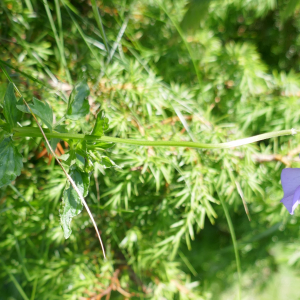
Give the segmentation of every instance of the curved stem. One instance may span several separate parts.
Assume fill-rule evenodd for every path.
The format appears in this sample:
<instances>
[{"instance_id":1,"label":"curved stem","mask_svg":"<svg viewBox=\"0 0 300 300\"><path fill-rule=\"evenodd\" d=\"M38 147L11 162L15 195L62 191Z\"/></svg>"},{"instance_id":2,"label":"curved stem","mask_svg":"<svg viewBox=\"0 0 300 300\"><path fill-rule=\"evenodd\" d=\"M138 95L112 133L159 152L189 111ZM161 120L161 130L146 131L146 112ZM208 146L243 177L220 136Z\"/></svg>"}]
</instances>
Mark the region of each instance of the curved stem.
<instances>
[{"instance_id":1,"label":"curved stem","mask_svg":"<svg viewBox=\"0 0 300 300\"><path fill-rule=\"evenodd\" d=\"M224 200L220 196L218 192L218 194L219 198L224 211L227 222L232 240L235 255L237 271L238 279L238 299L241 300L242 284L242 277L241 266L238 248L238 244L237 242L235 233L234 228L232 223L231 218Z\"/></svg>"},{"instance_id":2,"label":"curved stem","mask_svg":"<svg viewBox=\"0 0 300 300\"><path fill-rule=\"evenodd\" d=\"M286 130L278 131L262 134L247 138L240 139L233 141L222 143L211 144L194 142L174 141L151 141L139 140L125 139L103 136L102 135L101 140L104 141L118 143L123 143L135 145L150 146L168 146L183 147L202 148L209 149L228 148L240 146L267 139L274 137L282 136L287 135L293 135L300 132L294 129Z\"/></svg>"},{"instance_id":3,"label":"curved stem","mask_svg":"<svg viewBox=\"0 0 300 300\"><path fill-rule=\"evenodd\" d=\"M109 142L145 146L165 146L182 147L186 147L208 149L221 149L235 147L244 145L267 139L274 137L289 135L294 135L300 132L300 130L292 129L271 132L258 135L233 141L222 143L211 144L194 142L176 141L157 141L139 140L127 139L104 136L100 137L95 135L90 135L71 133L59 133L54 131L50 132L49 130L45 129L43 130L48 138L59 138L63 140L76 139L80 140ZM32 137L42 137L42 135L38 128L28 127L24 127L20 128L13 128L14 136L25 137L25 136Z\"/></svg>"}]
</instances>

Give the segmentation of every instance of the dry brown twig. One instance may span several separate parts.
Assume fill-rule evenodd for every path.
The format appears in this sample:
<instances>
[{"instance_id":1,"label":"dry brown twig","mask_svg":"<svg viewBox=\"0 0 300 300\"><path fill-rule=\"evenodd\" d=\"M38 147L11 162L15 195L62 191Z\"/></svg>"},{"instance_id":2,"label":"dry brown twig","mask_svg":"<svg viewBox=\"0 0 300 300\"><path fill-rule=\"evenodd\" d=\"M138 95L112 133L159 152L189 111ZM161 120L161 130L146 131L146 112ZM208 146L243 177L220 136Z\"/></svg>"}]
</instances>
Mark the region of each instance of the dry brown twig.
<instances>
[{"instance_id":1,"label":"dry brown twig","mask_svg":"<svg viewBox=\"0 0 300 300\"><path fill-rule=\"evenodd\" d=\"M251 156L254 161L260 163L264 162L279 161L281 162L288 167L290 167L293 161L294 162L300 162L300 158L299 157L295 158L294 156L299 153L300 153L300 146L292 150L285 156L278 154L262 154L256 153ZM237 157L241 159L245 158L245 153L237 151L234 151L233 154Z\"/></svg>"},{"instance_id":2,"label":"dry brown twig","mask_svg":"<svg viewBox=\"0 0 300 300\"><path fill-rule=\"evenodd\" d=\"M126 291L122 288L119 280L118 277L120 273L120 269L117 269L113 274L110 278L109 276L110 283L109 286L104 289L102 288L94 288L101 293L92 293L88 291L85 292L90 296L87 298L82 296L80 300L101 300L106 295L105 300L109 300L111 295L112 290L113 291L117 291L118 292L126 298L124 299L128 299L134 296L140 296L136 293L130 293ZM103 284L99 282L98 285L104 286L103 285Z\"/></svg>"}]
</instances>

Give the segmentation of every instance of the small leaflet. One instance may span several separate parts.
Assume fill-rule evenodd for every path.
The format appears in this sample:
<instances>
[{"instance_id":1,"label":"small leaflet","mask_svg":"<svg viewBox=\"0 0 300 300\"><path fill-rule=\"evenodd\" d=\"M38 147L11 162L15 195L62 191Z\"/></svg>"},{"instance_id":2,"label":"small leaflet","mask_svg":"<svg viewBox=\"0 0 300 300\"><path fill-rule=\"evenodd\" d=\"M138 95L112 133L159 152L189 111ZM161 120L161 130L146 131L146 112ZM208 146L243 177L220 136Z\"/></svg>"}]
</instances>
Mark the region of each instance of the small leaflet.
<instances>
[{"instance_id":1,"label":"small leaflet","mask_svg":"<svg viewBox=\"0 0 300 300\"><path fill-rule=\"evenodd\" d=\"M64 233L65 238L68 239L72 232L71 227L71 222L73 218L79 214L83 210L83 205L78 195L72 186L70 186L63 192L63 209L61 215L61 223ZM78 189L83 197L87 196L90 182L89 175L83 172L75 166L71 171L70 175L74 181Z\"/></svg>"},{"instance_id":2,"label":"small leaflet","mask_svg":"<svg viewBox=\"0 0 300 300\"><path fill-rule=\"evenodd\" d=\"M29 106L34 114L39 117L46 126L52 131L53 125L53 113L52 109L47 102L43 102L35 98L33 98L33 104L31 103L30 102ZM17 105L17 108L21 111L27 113L31 113L25 105Z\"/></svg>"},{"instance_id":3,"label":"small leaflet","mask_svg":"<svg viewBox=\"0 0 300 300\"><path fill-rule=\"evenodd\" d=\"M113 167L120 168L116 163L107 156L102 155L102 154L97 151L90 151L90 155L91 154L93 159L103 166L104 169Z\"/></svg>"},{"instance_id":4,"label":"small leaflet","mask_svg":"<svg viewBox=\"0 0 300 300\"><path fill-rule=\"evenodd\" d=\"M23 166L22 160L22 156L18 151L16 147L15 147L11 138L4 138L0 143L0 155L1 159L0 164L0 187L1 187L8 184L21 174L21 170Z\"/></svg>"},{"instance_id":5,"label":"small leaflet","mask_svg":"<svg viewBox=\"0 0 300 300\"><path fill-rule=\"evenodd\" d=\"M79 154L74 150L70 150L70 151L60 156L59 159L62 160L65 165L70 167L74 165L76 165L76 167L83 171L85 167L85 158Z\"/></svg>"},{"instance_id":6,"label":"small leaflet","mask_svg":"<svg viewBox=\"0 0 300 300\"><path fill-rule=\"evenodd\" d=\"M92 135L96 135L100 137L104 135L104 130L105 132L108 128L109 127L108 122L109 122L108 118L105 117L105 112L102 110L98 113L95 125L92 132Z\"/></svg>"},{"instance_id":7,"label":"small leaflet","mask_svg":"<svg viewBox=\"0 0 300 300\"><path fill-rule=\"evenodd\" d=\"M90 93L89 87L88 87L87 83L86 83L82 81L76 84L70 96L68 101L68 105L66 117L72 120L77 120L82 117L83 117L89 113L89 109L90 109L89 103L87 99L87 97Z\"/></svg>"},{"instance_id":8,"label":"small leaflet","mask_svg":"<svg viewBox=\"0 0 300 300\"><path fill-rule=\"evenodd\" d=\"M22 113L16 108L18 103L20 104L22 100L21 98L18 102L14 92L14 85L10 82L6 91L4 99L3 112L5 118L11 129L12 128L17 126L17 122L21 119Z\"/></svg>"}]
</instances>

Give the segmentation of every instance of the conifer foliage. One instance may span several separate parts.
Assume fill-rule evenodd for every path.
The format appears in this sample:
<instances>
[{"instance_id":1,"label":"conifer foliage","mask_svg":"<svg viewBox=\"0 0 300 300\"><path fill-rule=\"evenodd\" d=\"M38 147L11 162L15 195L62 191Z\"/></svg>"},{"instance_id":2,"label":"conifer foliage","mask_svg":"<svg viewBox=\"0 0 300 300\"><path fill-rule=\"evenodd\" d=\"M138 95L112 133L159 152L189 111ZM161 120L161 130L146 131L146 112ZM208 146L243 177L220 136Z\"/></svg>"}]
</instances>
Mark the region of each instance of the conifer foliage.
<instances>
[{"instance_id":1,"label":"conifer foliage","mask_svg":"<svg viewBox=\"0 0 300 300\"><path fill-rule=\"evenodd\" d=\"M297 224L298 209L291 217L280 202L283 197L279 175L284 167L299 168L299 134L292 135L299 129L300 65L300 2L296 0L285 1L157 0L70 1L64 0L10 0L0 2L0 232L0 299L54 299L225 299L228 294L241 300L248 294L257 299L269 290L268 282L275 280L287 263L290 269L284 273L291 282L298 280L292 269L299 264L299 230ZM268 139L241 146L221 147L168 146L168 141L214 145L270 132ZM94 218L106 251L106 259L102 254L93 225ZM49 146L38 127L37 121L49 141ZM295 291L290 289L289 299L295 298ZM73 188L72 181L76 184L79 193ZM91 212L84 210L85 202ZM164 142L164 146L153 143Z\"/></svg>"}]
</instances>

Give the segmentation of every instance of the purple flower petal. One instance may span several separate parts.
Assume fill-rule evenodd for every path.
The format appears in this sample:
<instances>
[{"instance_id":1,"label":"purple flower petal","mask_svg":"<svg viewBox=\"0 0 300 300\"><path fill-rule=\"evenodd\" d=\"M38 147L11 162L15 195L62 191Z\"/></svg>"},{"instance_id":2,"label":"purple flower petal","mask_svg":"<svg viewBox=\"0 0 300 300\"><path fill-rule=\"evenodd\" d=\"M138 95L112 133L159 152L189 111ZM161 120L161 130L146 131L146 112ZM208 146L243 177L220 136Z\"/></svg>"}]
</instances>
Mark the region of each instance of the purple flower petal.
<instances>
[{"instance_id":1,"label":"purple flower petal","mask_svg":"<svg viewBox=\"0 0 300 300\"><path fill-rule=\"evenodd\" d=\"M281 181L284 193L284 197L282 200L285 198L290 196L293 195L300 184L300 168L285 168L287 169L283 169L281 175Z\"/></svg>"},{"instance_id":2,"label":"purple flower petal","mask_svg":"<svg viewBox=\"0 0 300 300\"><path fill-rule=\"evenodd\" d=\"M293 197L294 197L292 194L291 196L285 197L280 201L280 202L284 204L284 205L291 215L292 213L293 215Z\"/></svg>"},{"instance_id":3,"label":"purple flower petal","mask_svg":"<svg viewBox=\"0 0 300 300\"><path fill-rule=\"evenodd\" d=\"M293 203L292 210L291 214L293 214L295 209L300 203L300 187L299 185L295 191L293 199Z\"/></svg>"},{"instance_id":4,"label":"purple flower petal","mask_svg":"<svg viewBox=\"0 0 300 300\"><path fill-rule=\"evenodd\" d=\"M295 214L294 213L295 208L300 204L300 184L296 189L293 195L287 196L289 197L284 197L281 201L285 206L291 215Z\"/></svg>"}]
</instances>

